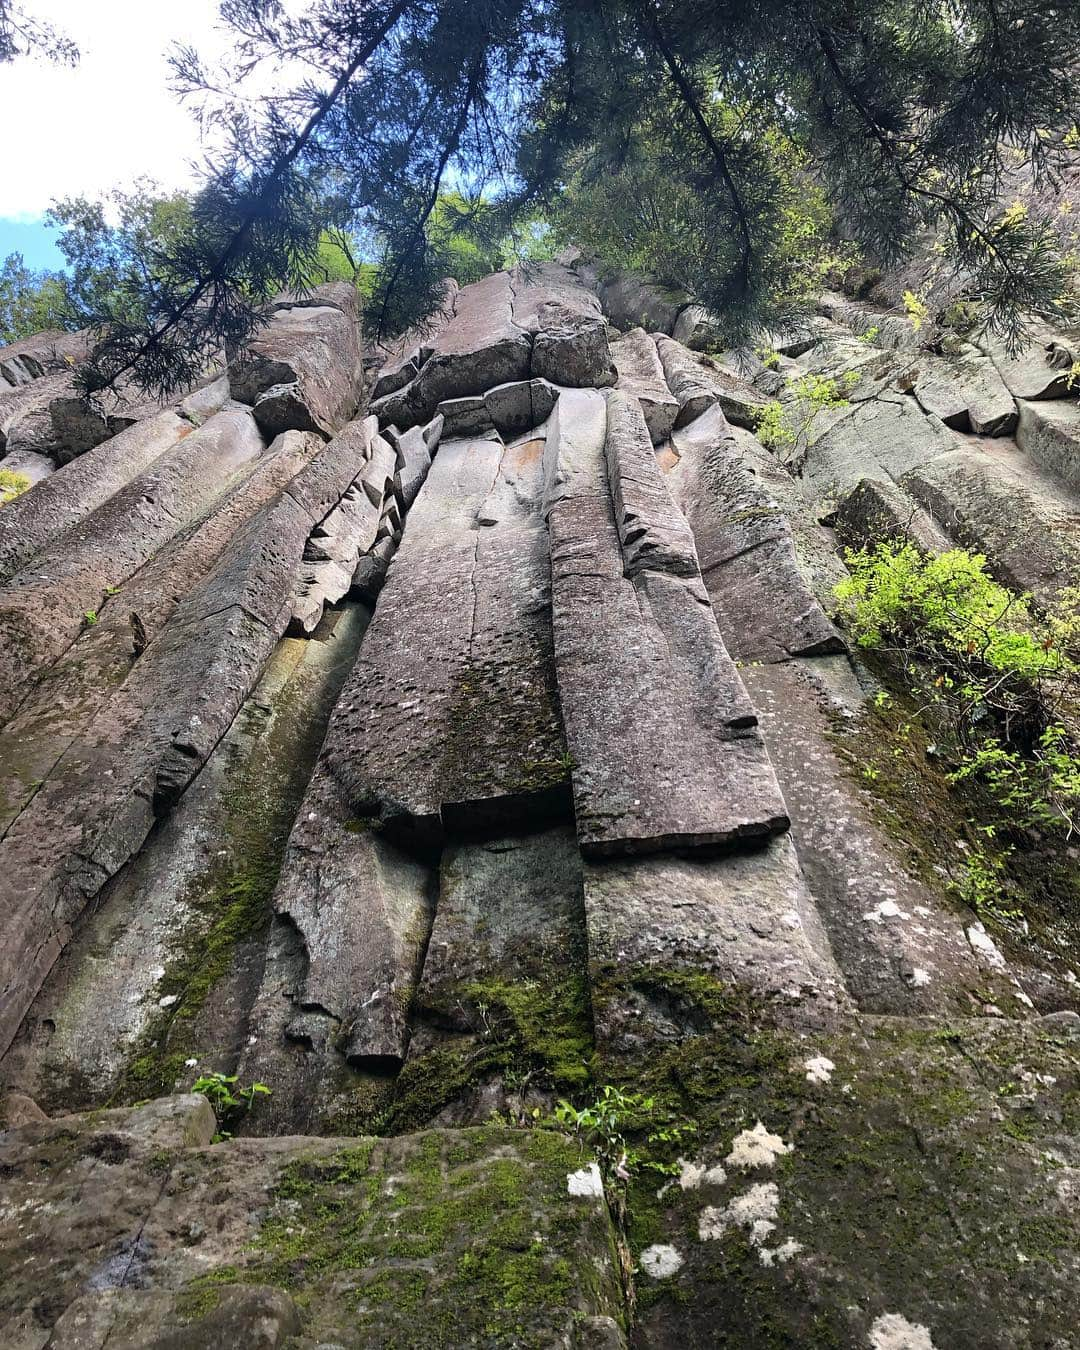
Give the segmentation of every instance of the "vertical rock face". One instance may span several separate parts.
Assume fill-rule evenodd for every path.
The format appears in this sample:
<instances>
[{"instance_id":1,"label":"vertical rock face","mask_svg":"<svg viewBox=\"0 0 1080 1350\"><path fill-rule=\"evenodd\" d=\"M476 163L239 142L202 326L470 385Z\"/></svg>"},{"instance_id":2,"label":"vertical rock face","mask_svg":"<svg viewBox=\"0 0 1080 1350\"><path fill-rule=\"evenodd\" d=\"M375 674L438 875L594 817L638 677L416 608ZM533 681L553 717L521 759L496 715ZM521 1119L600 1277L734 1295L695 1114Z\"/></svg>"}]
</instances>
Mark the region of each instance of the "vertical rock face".
<instances>
[{"instance_id":1,"label":"vertical rock face","mask_svg":"<svg viewBox=\"0 0 1080 1350\"><path fill-rule=\"evenodd\" d=\"M846 546L899 538L984 552L996 575L1046 604L1079 579L1074 461L1080 429L1037 353L923 358L909 329L826 297L828 317L776 341L778 361L691 351L712 339L711 317L637 277L600 277L581 263L521 267L448 292L432 322L383 349L362 351L354 291L338 284L276 301L245 359L171 408L144 408L0 511L0 1200L0 1344L21 1347L516 1347L822 1346L989 1347L1072 1344L1076 1321L1080 957L1067 903L1077 877L1069 849L1050 843L1022 925L995 904L966 905L977 803L959 793L921 711L878 696L896 672L853 651L830 617ZM83 339L46 336L0 353L0 424L12 428L7 454L60 460L56 431L86 414L62 404ZM835 407L807 411L797 381L808 372L838 382ZM774 453L751 434L770 404Z\"/></svg>"}]
</instances>

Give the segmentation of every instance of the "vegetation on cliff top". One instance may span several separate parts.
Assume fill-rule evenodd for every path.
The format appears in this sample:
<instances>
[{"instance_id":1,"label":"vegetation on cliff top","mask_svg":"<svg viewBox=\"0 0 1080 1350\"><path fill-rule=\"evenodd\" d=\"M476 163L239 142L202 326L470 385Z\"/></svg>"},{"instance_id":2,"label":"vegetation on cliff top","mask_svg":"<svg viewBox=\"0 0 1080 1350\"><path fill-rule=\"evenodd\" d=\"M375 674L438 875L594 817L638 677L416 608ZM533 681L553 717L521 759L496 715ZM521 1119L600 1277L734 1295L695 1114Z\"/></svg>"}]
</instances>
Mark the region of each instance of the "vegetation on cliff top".
<instances>
[{"instance_id":1,"label":"vegetation on cliff top","mask_svg":"<svg viewBox=\"0 0 1080 1350\"><path fill-rule=\"evenodd\" d=\"M225 0L220 8L236 44L223 70L208 69L191 48L174 58L177 85L218 136L189 225L84 316L104 333L85 376L89 389L129 375L151 388L174 387L252 331L260 301L283 286L307 287L321 279L320 253L328 229L356 236L370 267L369 323L379 333L402 329L432 311L451 266L452 239L438 229L439 201L450 187L471 201L515 219L566 200L582 208L582 231L603 234L602 195L621 194L620 245L629 259L656 266L722 319L732 337L756 323L781 321L798 304L827 204L845 236L887 261L911 249L930 227L941 228L969 293L1000 332L1014 337L1026 311L1063 312L1066 270L1055 235L1038 213L1012 212L1002 205L1003 184L1019 153L1040 183L1051 183L1074 134L1079 77L1073 52L1076 0L962 0L935 6L904 0L876 7L761 0L735 5L666 0L615 0L588 6L545 0L450 0L437 6L408 0L313 0L300 10L264 0ZM249 98L248 78L274 68L282 75L268 96Z\"/></svg>"}]
</instances>

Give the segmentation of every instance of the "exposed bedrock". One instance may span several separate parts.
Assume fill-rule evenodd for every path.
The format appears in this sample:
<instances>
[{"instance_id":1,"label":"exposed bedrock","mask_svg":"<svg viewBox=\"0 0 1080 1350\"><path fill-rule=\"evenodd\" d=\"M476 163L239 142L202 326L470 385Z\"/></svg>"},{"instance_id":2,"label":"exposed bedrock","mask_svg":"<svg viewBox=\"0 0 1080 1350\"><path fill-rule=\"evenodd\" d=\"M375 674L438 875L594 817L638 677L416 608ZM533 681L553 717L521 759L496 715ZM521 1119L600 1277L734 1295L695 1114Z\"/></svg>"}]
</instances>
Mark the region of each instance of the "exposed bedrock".
<instances>
[{"instance_id":1,"label":"exposed bedrock","mask_svg":"<svg viewBox=\"0 0 1080 1350\"><path fill-rule=\"evenodd\" d=\"M314 642L285 639L275 650L255 688L191 788L134 859L105 886L46 981L0 1069L4 1079L52 1109L96 1106L119 1095L141 1097L168 1090L195 1072L237 1064L247 1038L246 1019L261 978L272 894L288 835L313 766L333 703L358 648L367 616L353 606Z\"/></svg>"},{"instance_id":2,"label":"exposed bedrock","mask_svg":"<svg viewBox=\"0 0 1080 1350\"><path fill-rule=\"evenodd\" d=\"M622 1303L611 1216L601 1193L574 1194L566 1180L582 1166L577 1141L550 1131L524 1132L503 1126L425 1132L397 1138L247 1140L211 1147L215 1119L204 1097L190 1094L141 1106L29 1124L0 1136L6 1203L0 1214L0 1335L7 1346L75 1350L203 1350L221 1346L363 1349L381 1345L421 1350L446 1331L448 1344L566 1346L582 1350L626 1350Z\"/></svg>"},{"instance_id":3,"label":"exposed bedrock","mask_svg":"<svg viewBox=\"0 0 1080 1350\"><path fill-rule=\"evenodd\" d=\"M556 264L541 264L493 275L463 289L455 296L453 316L414 355L417 372L410 382L377 399L371 406L383 426L395 425L403 429L428 421L444 402L479 398L496 386L536 378L576 387L614 384L616 376L608 344L607 329L596 299L569 270ZM449 425L446 435L469 434L468 425Z\"/></svg>"},{"instance_id":4,"label":"exposed bedrock","mask_svg":"<svg viewBox=\"0 0 1080 1350\"><path fill-rule=\"evenodd\" d=\"M1021 396L1017 441L1006 433L1017 379L982 353L927 359L908 320L855 306L766 339L778 357L690 351L715 339L706 314L665 299L647 283L547 263L451 288L431 324L361 354L350 286L279 298L258 340L242 407L219 378L43 479L0 514L0 958L0 1344L19 1350L121 1350L260 1345L306 1349L664 1350L715 1345L882 1350L1063 1350L1075 1340L1080 1239L1080 987L1072 842L1012 833L954 773L953 753L892 655L846 645L831 619L847 546L910 538L930 552L964 546L1040 605L1079 579L1075 400ZM38 356L0 352L0 399L68 373L62 356ZM971 902L978 859L1012 845L1001 894ZM213 1073L238 1105L182 1095ZM630 332L608 329L620 291ZM1063 345L1037 357L1058 376ZM772 400L766 440L751 433Z\"/></svg>"},{"instance_id":5,"label":"exposed bedrock","mask_svg":"<svg viewBox=\"0 0 1080 1350\"><path fill-rule=\"evenodd\" d=\"M314 431L329 438L355 414L361 394L363 378L360 347L358 302L355 289L334 283L326 288L316 288L305 303L282 301L271 313L264 328L254 337L243 357L232 364L229 373L232 397L250 405L260 429L270 438L287 430Z\"/></svg>"},{"instance_id":6,"label":"exposed bedrock","mask_svg":"<svg viewBox=\"0 0 1080 1350\"><path fill-rule=\"evenodd\" d=\"M543 435L505 445L497 438L443 440L412 512L404 541L393 559L374 620L327 741L328 764L359 815L371 815L418 843L438 840L445 827L477 827L530 819L538 812L563 809L566 779L565 750L558 718L548 610L550 585L546 535L539 512Z\"/></svg>"},{"instance_id":7,"label":"exposed bedrock","mask_svg":"<svg viewBox=\"0 0 1080 1350\"><path fill-rule=\"evenodd\" d=\"M791 656L840 651L844 645L800 569L788 517L758 475L748 445L758 444L745 432L735 433L716 404L672 437L679 460L667 477L672 493L691 525L704 579L727 644L735 657L746 662L784 660Z\"/></svg>"},{"instance_id":8,"label":"exposed bedrock","mask_svg":"<svg viewBox=\"0 0 1080 1350\"><path fill-rule=\"evenodd\" d=\"M662 482L640 410L621 393L563 392L552 420L546 452L546 509L551 541L553 626L560 701L570 756L579 842L587 856L717 844L764 837L787 827L786 811L756 727L756 716L721 638L694 558L689 530Z\"/></svg>"},{"instance_id":9,"label":"exposed bedrock","mask_svg":"<svg viewBox=\"0 0 1080 1350\"><path fill-rule=\"evenodd\" d=\"M634 328L611 344L611 353L618 373L617 388L637 399L654 444L661 444L669 438L680 408L668 385L654 339L641 328Z\"/></svg>"},{"instance_id":10,"label":"exposed bedrock","mask_svg":"<svg viewBox=\"0 0 1080 1350\"><path fill-rule=\"evenodd\" d=\"M69 939L84 906L141 847L157 817L167 813L195 777L236 714L289 621L307 539L312 527L336 505L365 461L366 443L361 424L354 424L299 470L280 497L258 512L231 541L208 575L184 598L159 638L147 646L118 690L65 751L0 843L4 864L0 890L0 909L9 939L0 962L0 1043L8 1044L30 1000ZM200 432L181 444L191 446Z\"/></svg>"},{"instance_id":11,"label":"exposed bedrock","mask_svg":"<svg viewBox=\"0 0 1080 1350\"><path fill-rule=\"evenodd\" d=\"M172 411L165 411L125 430L101 446L63 467L32 493L24 494L5 507L3 532L0 536L0 575L5 581L62 531L87 516L194 429L190 423Z\"/></svg>"},{"instance_id":12,"label":"exposed bedrock","mask_svg":"<svg viewBox=\"0 0 1080 1350\"><path fill-rule=\"evenodd\" d=\"M226 409L160 457L82 520L56 535L0 593L0 719L9 717L44 670L64 652L114 589L121 586L169 540L196 521L264 452L264 443L247 409Z\"/></svg>"}]
</instances>

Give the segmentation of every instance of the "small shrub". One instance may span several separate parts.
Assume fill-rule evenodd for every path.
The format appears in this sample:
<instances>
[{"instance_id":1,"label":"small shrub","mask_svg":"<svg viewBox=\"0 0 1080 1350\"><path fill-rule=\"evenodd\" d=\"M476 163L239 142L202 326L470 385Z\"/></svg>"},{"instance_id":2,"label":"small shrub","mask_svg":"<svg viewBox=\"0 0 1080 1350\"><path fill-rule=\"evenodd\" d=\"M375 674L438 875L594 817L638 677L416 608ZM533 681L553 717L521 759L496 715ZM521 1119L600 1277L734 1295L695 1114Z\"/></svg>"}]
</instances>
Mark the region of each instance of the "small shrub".
<instances>
[{"instance_id":1,"label":"small shrub","mask_svg":"<svg viewBox=\"0 0 1080 1350\"><path fill-rule=\"evenodd\" d=\"M210 1103L221 1126L235 1124L239 1117L251 1110L257 1097L271 1095L271 1089L265 1084L257 1081L246 1087L238 1087L238 1075L226 1075L220 1072L213 1072L196 1079L191 1088L193 1092L202 1093ZM231 1138L230 1132L223 1127L215 1137L215 1141Z\"/></svg>"}]
</instances>

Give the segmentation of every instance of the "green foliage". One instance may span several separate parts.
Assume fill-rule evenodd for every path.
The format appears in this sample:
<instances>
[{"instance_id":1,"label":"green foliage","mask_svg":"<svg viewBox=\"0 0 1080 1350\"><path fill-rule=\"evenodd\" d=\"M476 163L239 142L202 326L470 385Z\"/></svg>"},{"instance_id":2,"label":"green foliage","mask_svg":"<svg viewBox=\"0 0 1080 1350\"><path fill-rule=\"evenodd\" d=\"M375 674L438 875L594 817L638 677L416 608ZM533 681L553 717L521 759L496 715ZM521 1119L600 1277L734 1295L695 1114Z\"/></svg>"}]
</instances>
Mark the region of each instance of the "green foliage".
<instances>
[{"instance_id":1,"label":"green foliage","mask_svg":"<svg viewBox=\"0 0 1080 1350\"><path fill-rule=\"evenodd\" d=\"M569 164L566 185L552 203L553 232L562 243L578 245L610 269L633 269L706 307L718 322L717 340L722 346L744 341L751 316L758 324L782 326L804 313L822 286L828 266L829 215L823 193L807 171L806 156L795 141L749 106L727 106L717 94L703 101L712 134L738 164L743 210L751 219L756 245L752 265L747 266L737 214L730 203L700 189L709 176L708 156L689 146L670 98L646 107L615 159L607 136L578 152Z\"/></svg>"},{"instance_id":2,"label":"green foliage","mask_svg":"<svg viewBox=\"0 0 1080 1350\"><path fill-rule=\"evenodd\" d=\"M233 1124L243 1115L251 1111L257 1098L271 1095L271 1090L266 1084L256 1081L245 1087L238 1087L238 1075L225 1075L220 1071L198 1077L192 1085L191 1091L203 1094L212 1105L220 1125ZM216 1139L230 1138L230 1133L222 1128Z\"/></svg>"},{"instance_id":3,"label":"green foliage","mask_svg":"<svg viewBox=\"0 0 1080 1350\"><path fill-rule=\"evenodd\" d=\"M31 480L25 475L13 470L0 468L0 507L8 503L31 487Z\"/></svg>"},{"instance_id":4,"label":"green foliage","mask_svg":"<svg viewBox=\"0 0 1080 1350\"><path fill-rule=\"evenodd\" d=\"M83 619L85 627L94 627L99 621L99 616L96 610L91 609L84 612Z\"/></svg>"},{"instance_id":5,"label":"green foliage","mask_svg":"<svg viewBox=\"0 0 1080 1350\"><path fill-rule=\"evenodd\" d=\"M7 344L46 330L65 330L73 326L67 309L65 280L62 274L46 271L33 271L26 266L21 254L13 253L7 257L0 272L0 343Z\"/></svg>"},{"instance_id":6,"label":"green foliage","mask_svg":"<svg viewBox=\"0 0 1080 1350\"><path fill-rule=\"evenodd\" d=\"M626 1182L643 1167L670 1176L678 1173L678 1165L648 1156L648 1149L641 1149L628 1142L627 1134L644 1134L644 1145L676 1146L697 1130L694 1122L671 1120L653 1096L628 1092L611 1085L605 1085L591 1102L579 1108L562 1098L554 1110L554 1119L559 1125L574 1132L595 1154L606 1183Z\"/></svg>"},{"instance_id":7,"label":"green foliage","mask_svg":"<svg viewBox=\"0 0 1080 1350\"><path fill-rule=\"evenodd\" d=\"M926 558L911 544L881 544L846 555L851 575L836 586L841 617L861 647L901 650L909 673L925 689L929 703L958 740L960 762L949 778L953 783L976 783L986 790L1013 830L1047 829L1072 835L1080 821L1080 764L1072 738L1055 714L1075 697L1080 672L1073 654L1077 634L1076 593L1065 592L1056 611L1045 618L1035 615L1026 602L990 578L984 557L957 550ZM977 892L986 877L974 871L969 885Z\"/></svg>"},{"instance_id":8,"label":"green foliage","mask_svg":"<svg viewBox=\"0 0 1080 1350\"><path fill-rule=\"evenodd\" d=\"M839 380L810 373L789 384L791 399L785 402L774 400L766 404L757 415L756 434L763 445L786 462L791 463L805 450L815 422L823 412L848 407L849 403L845 397Z\"/></svg>"}]
</instances>

